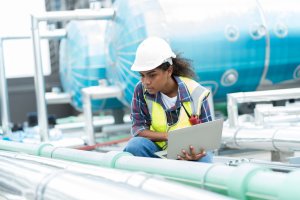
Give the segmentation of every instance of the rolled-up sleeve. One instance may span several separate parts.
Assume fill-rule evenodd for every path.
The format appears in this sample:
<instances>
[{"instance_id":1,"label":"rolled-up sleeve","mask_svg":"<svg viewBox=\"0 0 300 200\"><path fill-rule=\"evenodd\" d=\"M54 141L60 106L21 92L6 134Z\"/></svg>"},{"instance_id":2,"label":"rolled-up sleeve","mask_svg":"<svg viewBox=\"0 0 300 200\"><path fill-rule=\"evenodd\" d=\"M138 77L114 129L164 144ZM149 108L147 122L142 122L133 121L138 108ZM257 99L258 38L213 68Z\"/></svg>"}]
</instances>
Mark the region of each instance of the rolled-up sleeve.
<instances>
[{"instance_id":1,"label":"rolled-up sleeve","mask_svg":"<svg viewBox=\"0 0 300 200\"><path fill-rule=\"evenodd\" d=\"M133 98L131 104L131 117L132 123L131 134L134 136L138 136L139 133L144 130L149 130L150 128L151 123L151 119L147 106L144 96L143 91L142 83L140 81L136 86L134 92Z\"/></svg>"}]
</instances>

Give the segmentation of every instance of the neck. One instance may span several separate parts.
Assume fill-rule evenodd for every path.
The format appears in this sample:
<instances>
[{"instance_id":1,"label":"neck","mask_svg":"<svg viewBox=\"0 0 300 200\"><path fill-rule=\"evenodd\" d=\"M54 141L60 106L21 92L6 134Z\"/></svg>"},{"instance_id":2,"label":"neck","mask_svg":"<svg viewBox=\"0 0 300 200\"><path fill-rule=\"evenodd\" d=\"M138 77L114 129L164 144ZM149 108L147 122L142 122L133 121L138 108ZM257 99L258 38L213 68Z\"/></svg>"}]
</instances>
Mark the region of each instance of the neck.
<instances>
[{"instance_id":1,"label":"neck","mask_svg":"<svg viewBox=\"0 0 300 200\"><path fill-rule=\"evenodd\" d=\"M170 77L170 78L166 84L165 87L165 89L161 91L161 92L170 97L174 97L177 96L178 91L178 87L177 83L173 77Z\"/></svg>"}]
</instances>

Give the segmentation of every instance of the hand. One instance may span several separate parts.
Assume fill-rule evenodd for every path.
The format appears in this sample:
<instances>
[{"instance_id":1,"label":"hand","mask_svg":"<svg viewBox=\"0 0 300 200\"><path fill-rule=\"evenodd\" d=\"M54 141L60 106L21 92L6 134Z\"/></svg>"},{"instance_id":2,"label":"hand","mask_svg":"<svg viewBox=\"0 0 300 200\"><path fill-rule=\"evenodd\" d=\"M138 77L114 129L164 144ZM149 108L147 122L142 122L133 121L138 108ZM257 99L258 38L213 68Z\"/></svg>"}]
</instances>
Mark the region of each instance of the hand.
<instances>
[{"instance_id":1,"label":"hand","mask_svg":"<svg viewBox=\"0 0 300 200\"><path fill-rule=\"evenodd\" d=\"M190 152L189 154L186 150L182 150L183 156L178 155L178 160L196 161L200 159L206 155L206 153L204 149L201 149L200 153L197 153L197 155L193 146L190 146Z\"/></svg>"}]
</instances>

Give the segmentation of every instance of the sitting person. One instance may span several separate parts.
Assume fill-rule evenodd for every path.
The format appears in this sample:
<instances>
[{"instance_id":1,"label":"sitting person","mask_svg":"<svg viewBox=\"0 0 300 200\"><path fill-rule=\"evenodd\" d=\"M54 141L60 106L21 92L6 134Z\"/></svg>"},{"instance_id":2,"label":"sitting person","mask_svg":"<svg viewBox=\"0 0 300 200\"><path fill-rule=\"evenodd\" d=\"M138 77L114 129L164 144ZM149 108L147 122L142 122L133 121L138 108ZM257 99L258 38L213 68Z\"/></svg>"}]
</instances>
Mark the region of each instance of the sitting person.
<instances>
[{"instance_id":1,"label":"sitting person","mask_svg":"<svg viewBox=\"0 0 300 200\"><path fill-rule=\"evenodd\" d=\"M174 54L166 40L156 37L148 37L137 47L136 57L131 70L140 72L141 80L135 88L131 106L132 131L133 138L131 138L124 150L136 156L147 157L156 157L155 152L167 149L168 132L180 128L191 126L198 123L204 123L212 120L208 103L207 98L210 93L208 90L192 79L195 75L188 61ZM189 150L182 150L183 156L178 156L178 160L190 160L204 162L212 162L212 152L206 152L202 149L197 150L191 145Z\"/></svg>"}]
</instances>

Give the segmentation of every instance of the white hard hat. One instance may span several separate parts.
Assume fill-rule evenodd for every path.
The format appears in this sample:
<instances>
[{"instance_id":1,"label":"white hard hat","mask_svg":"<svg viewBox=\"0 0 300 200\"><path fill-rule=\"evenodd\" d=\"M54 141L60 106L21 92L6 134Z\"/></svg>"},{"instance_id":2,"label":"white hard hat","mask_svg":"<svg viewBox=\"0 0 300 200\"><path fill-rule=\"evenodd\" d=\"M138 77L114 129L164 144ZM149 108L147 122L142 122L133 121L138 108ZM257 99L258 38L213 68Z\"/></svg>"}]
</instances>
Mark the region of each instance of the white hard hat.
<instances>
[{"instance_id":1,"label":"white hard hat","mask_svg":"<svg viewBox=\"0 0 300 200\"><path fill-rule=\"evenodd\" d=\"M148 37L139 45L136 52L136 56L133 64L131 68L131 70L136 71L148 71L154 69L165 62L170 62L168 63L172 64L172 59L170 58L176 58L176 56L169 45L164 39L157 37Z\"/></svg>"}]
</instances>

